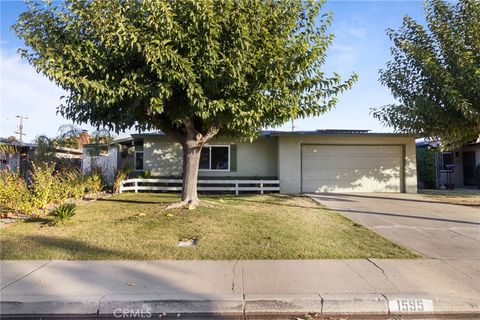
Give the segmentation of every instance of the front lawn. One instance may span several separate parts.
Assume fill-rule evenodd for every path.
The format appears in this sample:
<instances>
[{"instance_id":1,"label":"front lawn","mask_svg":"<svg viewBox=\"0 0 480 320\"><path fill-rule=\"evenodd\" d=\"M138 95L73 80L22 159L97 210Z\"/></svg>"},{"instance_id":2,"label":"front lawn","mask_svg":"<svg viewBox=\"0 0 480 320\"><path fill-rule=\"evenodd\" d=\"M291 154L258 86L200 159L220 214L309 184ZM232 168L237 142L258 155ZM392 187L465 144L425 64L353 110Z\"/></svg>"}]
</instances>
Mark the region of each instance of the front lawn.
<instances>
[{"instance_id":1,"label":"front lawn","mask_svg":"<svg viewBox=\"0 0 480 320\"><path fill-rule=\"evenodd\" d=\"M453 204L457 204L475 206L480 206L480 189L462 189L447 190L429 189L422 189L418 192L428 197L447 203Z\"/></svg>"},{"instance_id":2,"label":"front lawn","mask_svg":"<svg viewBox=\"0 0 480 320\"><path fill-rule=\"evenodd\" d=\"M167 202L178 201L178 195L167 194L129 193L78 206L76 214L67 225L49 226L50 217L33 221L21 222L1 230L1 259L62 259L85 260L116 259L310 259L333 258L413 258L418 256L406 249L347 219L336 213L322 207L307 197L272 195L228 196L214 196L202 197L203 205L194 210L162 210ZM199 243L193 247L177 247L178 240L197 238Z\"/></svg>"}]
</instances>

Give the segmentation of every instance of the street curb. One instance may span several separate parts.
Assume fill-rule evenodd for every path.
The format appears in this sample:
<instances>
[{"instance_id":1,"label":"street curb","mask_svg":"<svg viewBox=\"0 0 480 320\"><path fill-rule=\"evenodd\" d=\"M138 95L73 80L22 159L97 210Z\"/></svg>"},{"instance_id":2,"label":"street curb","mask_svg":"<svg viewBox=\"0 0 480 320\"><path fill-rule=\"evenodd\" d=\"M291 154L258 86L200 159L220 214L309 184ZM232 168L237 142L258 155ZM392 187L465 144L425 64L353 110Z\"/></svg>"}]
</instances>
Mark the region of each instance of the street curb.
<instances>
[{"instance_id":1,"label":"street curb","mask_svg":"<svg viewBox=\"0 0 480 320\"><path fill-rule=\"evenodd\" d=\"M186 294L151 294L129 295L114 294L103 297L99 303L98 315L111 315L125 309L130 310L141 312L146 312L154 314L172 313L183 314L204 314L208 313L221 314L242 314L244 307L243 295L239 294L223 295L209 297Z\"/></svg>"},{"instance_id":2,"label":"street curb","mask_svg":"<svg viewBox=\"0 0 480 320\"><path fill-rule=\"evenodd\" d=\"M26 314L30 315L53 314L75 314L79 315L86 314L86 315L97 314L99 303L101 296L76 297L76 300L67 299L60 297L28 297L24 296L20 297L12 296L1 294L0 309L0 316L11 315L21 315Z\"/></svg>"},{"instance_id":3,"label":"street curb","mask_svg":"<svg viewBox=\"0 0 480 320\"><path fill-rule=\"evenodd\" d=\"M480 316L480 300L447 296L429 296L421 293L403 294L348 294L296 294L274 295L258 295L224 294L210 297L178 294L150 294L126 295L116 294L99 296L79 297L69 300L58 297L28 297L3 296L0 305L1 315L9 317L20 317L24 315L89 315L101 317L107 317L115 314L126 313L130 315L149 314L173 314L183 316L204 314L240 318L247 317L276 316L311 314L316 316L327 315L405 315L466 314L474 316ZM415 301L432 302L432 310L414 311L408 311L395 309L397 302L404 301Z\"/></svg>"}]
</instances>

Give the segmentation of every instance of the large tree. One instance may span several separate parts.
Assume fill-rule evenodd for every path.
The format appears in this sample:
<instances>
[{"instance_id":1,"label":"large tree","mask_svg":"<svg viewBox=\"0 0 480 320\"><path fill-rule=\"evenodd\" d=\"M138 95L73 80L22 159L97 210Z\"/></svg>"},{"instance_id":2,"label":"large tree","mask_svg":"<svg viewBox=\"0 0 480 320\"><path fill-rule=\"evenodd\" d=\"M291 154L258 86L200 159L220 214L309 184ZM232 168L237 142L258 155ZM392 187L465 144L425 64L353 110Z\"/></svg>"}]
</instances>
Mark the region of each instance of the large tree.
<instances>
[{"instance_id":1,"label":"large tree","mask_svg":"<svg viewBox=\"0 0 480 320\"><path fill-rule=\"evenodd\" d=\"M77 122L86 122L118 131L134 127L140 130L160 129L183 146L183 181L182 204L198 202L196 186L200 152L203 145L217 135L249 139L255 138L263 127L281 125L293 118L321 115L335 105L337 95L351 87L356 78L354 74L344 83L337 73L327 77L321 69L326 57L326 51L333 38L327 31L332 15L320 13L323 2L296 0L204 0L159 0L155 1L127 0L67 0L60 2L29 3L29 10L21 14L14 28L18 36L26 41L27 49L21 52L35 68L67 91L68 95L58 110L62 115Z\"/></svg>"},{"instance_id":2,"label":"large tree","mask_svg":"<svg viewBox=\"0 0 480 320\"><path fill-rule=\"evenodd\" d=\"M402 27L398 30L388 30L387 33L393 42L392 59L380 73L380 82L389 87L395 98L399 100L399 104L391 104L378 109L373 109L374 116L401 132L408 132L435 138L441 138L445 148L455 148L479 138L480 130L480 0L461 0L454 2L439 0L430 0L425 3L426 26L421 25L409 16L404 18Z\"/></svg>"}]
</instances>

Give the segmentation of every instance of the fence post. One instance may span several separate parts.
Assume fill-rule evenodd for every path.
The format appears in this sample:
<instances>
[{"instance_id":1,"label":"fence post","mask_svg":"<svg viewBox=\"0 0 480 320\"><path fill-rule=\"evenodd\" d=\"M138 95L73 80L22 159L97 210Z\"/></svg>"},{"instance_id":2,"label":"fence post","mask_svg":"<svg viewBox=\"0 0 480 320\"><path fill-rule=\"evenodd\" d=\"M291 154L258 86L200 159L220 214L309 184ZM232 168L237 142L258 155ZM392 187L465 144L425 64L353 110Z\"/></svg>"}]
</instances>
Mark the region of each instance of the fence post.
<instances>
[{"instance_id":1,"label":"fence post","mask_svg":"<svg viewBox=\"0 0 480 320\"><path fill-rule=\"evenodd\" d=\"M138 183L136 180L134 183L135 193L138 193Z\"/></svg>"},{"instance_id":2,"label":"fence post","mask_svg":"<svg viewBox=\"0 0 480 320\"><path fill-rule=\"evenodd\" d=\"M264 194L263 183L265 181L261 180L260 183L260 189L262 196Z\"/></svg>"},{"instance_id":3,"label":"fence post","mask_svg":"<svg viewBox=\"0 0 480 320\"><path fill-rule=\"evenodd\" d=\"M238 195L239 193L239 189L238 191L239 184L237 179L235 182L235 194Z\"/></svg>"}]
</instances>

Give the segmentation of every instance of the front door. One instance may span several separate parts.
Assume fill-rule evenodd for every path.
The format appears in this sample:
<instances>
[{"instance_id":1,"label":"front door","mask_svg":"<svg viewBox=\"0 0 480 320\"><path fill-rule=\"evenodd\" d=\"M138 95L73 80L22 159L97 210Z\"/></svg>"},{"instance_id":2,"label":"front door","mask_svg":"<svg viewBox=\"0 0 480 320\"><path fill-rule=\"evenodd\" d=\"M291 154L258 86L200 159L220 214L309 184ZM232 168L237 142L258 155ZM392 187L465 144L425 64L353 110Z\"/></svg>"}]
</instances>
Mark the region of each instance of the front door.
<instances>
[{"instance_id":1,"label":"front door","mask_svg":"<svg viewBox=\"0 0 480 320\"><path fill-rule=\"evenodd\" d=\"M463 152L463 165L464 181L464 185L467 186L474 185L475 183L474 177L476 161L475 163L475 152L471 151L467 151L469 152Z\"/></svg>"}]
</instances>

